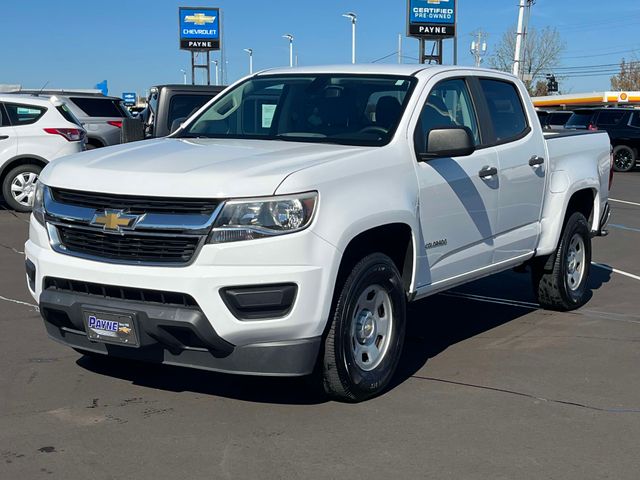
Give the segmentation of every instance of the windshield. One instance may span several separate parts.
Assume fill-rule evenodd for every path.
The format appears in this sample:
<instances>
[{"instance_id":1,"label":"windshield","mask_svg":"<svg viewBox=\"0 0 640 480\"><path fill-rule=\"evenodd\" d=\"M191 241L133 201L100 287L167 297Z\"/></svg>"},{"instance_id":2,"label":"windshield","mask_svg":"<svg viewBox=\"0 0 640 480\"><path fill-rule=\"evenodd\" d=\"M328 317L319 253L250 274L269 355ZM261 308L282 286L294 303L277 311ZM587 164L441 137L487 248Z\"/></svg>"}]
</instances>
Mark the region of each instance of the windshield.
<instances>
[{"instance_id":1,"label":"windshield","mask_svg":"<svg viewBox=\"0 0 640 480\"><path fill-rule=\"evenodd\" d=\"M415 82L411 77L337 75L288 75L253 77L220 97L194 121L177 135L181 137L230 138L282 140L380 146L389 142L397 127Z\"/></svg>"}]
</instances>

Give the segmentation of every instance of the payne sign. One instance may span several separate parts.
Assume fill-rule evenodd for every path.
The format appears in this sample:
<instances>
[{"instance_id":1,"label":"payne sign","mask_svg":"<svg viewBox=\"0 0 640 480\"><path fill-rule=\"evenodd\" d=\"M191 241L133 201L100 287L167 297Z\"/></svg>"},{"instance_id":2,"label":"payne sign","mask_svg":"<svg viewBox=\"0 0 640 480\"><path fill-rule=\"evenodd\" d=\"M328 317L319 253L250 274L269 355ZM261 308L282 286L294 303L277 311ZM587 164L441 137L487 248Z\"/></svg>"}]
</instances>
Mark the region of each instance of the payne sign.
<instances>
[{"instance_id":1,"label":"payne sign","mask_svg":"<svg viewBox=\"0 0 640 480\"><path fill-rule=\"evenodd\" d=\"M407 19L408 23L407 32L408 36L432 38L447 38L454 37L456 28L456 0L408 0L408 12Z\"/></svg>"},{"instance_id":2,"label":"payne sign","mask_svg":"<svg viewBox=\"0 0 640 480\"><path fill-rule=\"evenodd\" d=\"M198 51L220 50L220 12L218 8L209 8L179 7L179 28L180 48L185 50Z\"/></svg>"}]
</instances>

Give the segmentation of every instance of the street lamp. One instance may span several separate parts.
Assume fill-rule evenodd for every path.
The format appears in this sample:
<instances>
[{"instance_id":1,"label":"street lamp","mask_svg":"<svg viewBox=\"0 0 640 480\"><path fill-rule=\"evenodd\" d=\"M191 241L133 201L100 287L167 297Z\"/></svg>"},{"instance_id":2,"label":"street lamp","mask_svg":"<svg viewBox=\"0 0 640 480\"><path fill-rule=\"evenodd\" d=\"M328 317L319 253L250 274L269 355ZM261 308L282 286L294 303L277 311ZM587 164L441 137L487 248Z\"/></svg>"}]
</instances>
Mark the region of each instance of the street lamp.
<instances>
[{"instance_id":1,"label":"street lamp","mask_svg":"<svg viewBox=\"0 0 640 480\"><path fill-rule=\"evenodd\" d=\"M289 40L289 63L290 67L293 67L293 44L294 36L290 34L287 34L282 37Z\"/></svg>"},{"instance_id":2,"label":"street lamp","mask_svg":"<svg viewBox=\"0 0 640 480\"><path fill-rule=\"evenodd\" d=\"M214 60L210 62L215 65L215 85L219 85L219 64L218 60Z\"/></svg>"},{"instance_id":3,"label":"street lamp","mask_svg":"<svg viewBox=\"0 0 640 480\"><path fill-rule=\"evenodd\" d=\"M352 64L356 64L356 27L357 15L352 12L347 13L342 15L342 16L350 20L352 25Z\"/></svg>"},{"instance_id":4,"label":"street lamp","mask_svg":"<svg viewBox=\"0 0 640 480\"><path fill-rule=\"evenodd\" d=\"M182 69L179 70L183 73L183 84L187 85L187 74L186 70Z\"/></svg>"},{"instance_id":5,"label":"street lamp","mask_svg":"<svg viewBox=\"0 0 640 480\"><path fill-rule=\"evenodd\" d=\"M247 48L243 50L249 54L249 73L252 74L253 74L253 51L251 48Z\"/></svg>"}]
</instances>

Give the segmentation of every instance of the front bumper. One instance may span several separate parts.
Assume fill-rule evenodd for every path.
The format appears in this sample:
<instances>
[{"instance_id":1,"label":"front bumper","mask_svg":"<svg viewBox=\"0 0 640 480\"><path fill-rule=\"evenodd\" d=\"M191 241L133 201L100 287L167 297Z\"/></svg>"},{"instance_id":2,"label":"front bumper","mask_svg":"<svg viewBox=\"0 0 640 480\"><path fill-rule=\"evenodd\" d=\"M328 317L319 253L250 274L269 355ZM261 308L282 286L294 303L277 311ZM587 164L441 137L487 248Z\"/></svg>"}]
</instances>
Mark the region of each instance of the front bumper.
<instances>
[{"instance_id":1,"label":"front bumper","mask_svg":"<svg viewBox=\"0 0 640 480\"><path fill-rule=\"evenodd\" d=\"M25 246L26 259L33 264L35 271L29 289L33 297L40 303L49 335L55 339L75 348L125 357L232 372L277 375L302 375L311 372L329 313L340 256L334 247L308 230L278 238L205 246L192 264L182 267L165 267L109 264L60 254L51 249L45 229L32 218L30 228L30 239ZM80 325L82 306L130 311L140 318L149 341L139 348L101 344L89 341ZM295 302L283 317L276 318L237 318L219 294L223 288L293 283L297 288ZM148 303L97 297L85 298L77 292L54 292L44 289L44 280L51 277L103 285L186 294L194 299L200 313L194 317L192 311L186 312L170 306L154 306ZM158 335L155 324L158 319L170 319L193 324L196 337L207 337L207 331L213 331L220 341L230 346L229 352L206 341L201 350L174 345L172 340ZM46 309L56 307L63 311L77 327L61 326L46 318Z\"/></svg>"}]
</instances>

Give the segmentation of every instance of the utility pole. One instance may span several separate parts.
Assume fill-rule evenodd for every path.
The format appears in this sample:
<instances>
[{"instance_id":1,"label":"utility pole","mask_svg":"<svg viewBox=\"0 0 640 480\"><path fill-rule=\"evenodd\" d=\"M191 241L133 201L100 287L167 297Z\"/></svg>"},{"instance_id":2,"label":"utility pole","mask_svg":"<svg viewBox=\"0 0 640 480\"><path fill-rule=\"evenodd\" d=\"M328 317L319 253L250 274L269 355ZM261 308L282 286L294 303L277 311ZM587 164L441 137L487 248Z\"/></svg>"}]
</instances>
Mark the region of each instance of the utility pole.
<instances>
[{"instance_id":1,"label":"utility pole","mask_svg":"<svg viewBox=\"0 0 640 480\"><path fill-rule=\"evenodd\" d=\"M186 85L187 83L187 73L185 69L180 69L183 75L183 84Z\"/></svg>"},{"instance_id":2,"label":"utility pole","mask_svg":"<svg viewBox=\"0 0 640 480\"><path fill-rule=\"evenodd\" d=\"M516 35L516 40L514 60L512 74L520 78L522 77L522 69L524 61L525 41L526 30L527 30L531 6L535 4L535 0L520 0L519 7L518 23Z\"/></svg>"},{"instance_id":3,"label":"utility pole","mask_svg":"<svg viewBox=\"0 0 640 480\"><path fill-rule=\"evenodd\" d=\"M214 60L210 63L213 63L215 67L215 85L219 85L219 62L218 60Z\"/></svg>"},{"instance_id":4,"label":"utility pole","mask_svg":"<svg viewBox=\"0 0 640 480\"><path fill-rule=\"evenodd\" d=\"M247 48L243 50L249 54L249 73L252 74L253 74L253 49L249 48Z\"/></svg>"},{"instance_id":5,"label":"utility pole","mask_svg":"<svg viewBox=\"0 0 640 480\"><path fill-rule=\"evenodd\" d=\"M402 56L402 34L398 34L398 64L402 64L403 63Z\"/></svg>"},{"instance_id":6,"label":"utility pole","mask_svg":"<svg viewBox=\"0 0 640 480\"><path fill-rule=\"evenodd\" d=\"M487 44L484 40L486 34L480 30L472 34L474 38L471 44L471 52L475 59L475 66L479 68L483 60L483 56L487 50Z\"/></svg>"},{"instance_id":7,"label":"utility pole","mask_svg":"<svg viewBox=\"0 0 640 480\"><path fill-rule=\"evenodd\" d=\"M342 15L342 16L350 20L352 25L352 64L356 64L356 27L357 15L352 12L347 13Z\"/></svg>"},{"instance_id":8,"label":"utility pole","mask_svg":"<svg viewBox=\"0 0 640 480\"><path fill-rule=\"evenodd\" d=\"M286 34L282 36L284 38L288 40L289 40L289 66L293 68L293 44L294 36L290 34Z\"/></svg>"}]
</instances>

